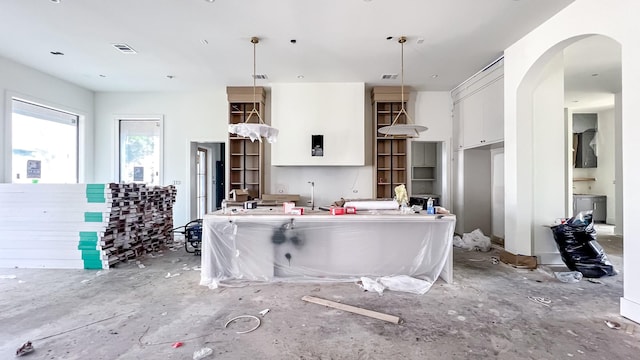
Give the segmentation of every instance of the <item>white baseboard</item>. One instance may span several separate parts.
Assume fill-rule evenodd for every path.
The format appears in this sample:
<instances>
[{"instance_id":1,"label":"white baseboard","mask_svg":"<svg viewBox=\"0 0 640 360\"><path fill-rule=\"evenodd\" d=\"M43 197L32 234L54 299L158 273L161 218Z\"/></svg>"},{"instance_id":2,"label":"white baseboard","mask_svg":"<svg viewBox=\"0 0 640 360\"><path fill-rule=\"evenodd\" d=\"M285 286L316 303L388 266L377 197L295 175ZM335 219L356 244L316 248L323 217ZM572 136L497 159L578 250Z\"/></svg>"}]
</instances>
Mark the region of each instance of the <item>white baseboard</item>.
<instances>
[{"instance_id":1,"label":"white baseboard","mask_svg":"<svg viewBox=\"0 0 640 360\"><path fill-rule=\"evenodd\" d=\"M564 265L564 263L559 253L555 252L556 253L539 253L534 255L538 257L538 263L544 265Z\"/></svg>"},{"instance_id":2,"label":"white baseboard","mask_svg":"<svg viewBox=\"0 0 640 360\"><path fill-rule=\"evenodd\" d=\"M620 312L622 316L637 323L640 323L640 303L638 303L622 297L620 300Z\"/></svg>"}]
</instances>

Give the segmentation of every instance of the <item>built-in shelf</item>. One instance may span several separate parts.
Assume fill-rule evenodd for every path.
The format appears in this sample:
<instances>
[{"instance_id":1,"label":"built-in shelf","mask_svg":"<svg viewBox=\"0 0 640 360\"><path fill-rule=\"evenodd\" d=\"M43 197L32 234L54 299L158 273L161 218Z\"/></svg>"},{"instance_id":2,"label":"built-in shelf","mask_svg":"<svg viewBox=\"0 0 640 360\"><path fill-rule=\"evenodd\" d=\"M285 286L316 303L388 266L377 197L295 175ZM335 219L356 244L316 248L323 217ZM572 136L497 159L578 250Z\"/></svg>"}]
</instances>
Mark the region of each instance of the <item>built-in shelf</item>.
<instances>
[{"instance_id":1,"label":"built-in shelf","mask_svg":"<svg viewBox=\"0 0 640 360\"><path fill-rule=\"evenodd\" d=\"M588 178L584 177L586 178L573 178L574 183L576 181L596 181L596 178Z\"/></svg>"},{"instance_id":2,"label":"built-in shelf","mask_svg":"<svg viewBox=\"0 0 640 360\"><path fill-rule=\"evenodd\" d=\"M229 134L228 150L229 154L229 163L228 170L230 187L226 190L241 189L246 189L251 198L258 198L262 195L263 189L263 144L260 142L252 142L250 139L233 134ZM262 116L265 106L265 95L264 90L260 87L228 87L227 91L229 107L229 124L236 124L246 122L249 118L250 112L255 108ZM254 123L259 122L258 117L254 116L248 121ZM254 99L257 100L254 104Z\"/></svg>"}]
</instances>

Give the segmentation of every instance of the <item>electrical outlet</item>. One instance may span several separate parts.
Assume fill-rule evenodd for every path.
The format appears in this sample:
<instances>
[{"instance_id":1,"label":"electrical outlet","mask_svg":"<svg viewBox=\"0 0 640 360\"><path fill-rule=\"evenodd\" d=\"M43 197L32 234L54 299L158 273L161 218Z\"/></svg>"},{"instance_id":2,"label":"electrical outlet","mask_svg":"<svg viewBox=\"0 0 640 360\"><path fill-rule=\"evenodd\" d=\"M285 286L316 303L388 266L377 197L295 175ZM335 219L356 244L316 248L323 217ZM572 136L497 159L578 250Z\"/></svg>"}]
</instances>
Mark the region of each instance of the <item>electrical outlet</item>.
<instances>
[{"instance_id":1,"label":"electrical outlet","mask_svg":"<svg viewBox=\"0 0 640 360\"><path fill-rule=\"evenodd\" d=\"M283 184L276 184L276 193L280 194L284 194L288 193L288 189L287 185Z\"/></svg>"}]
</instances>

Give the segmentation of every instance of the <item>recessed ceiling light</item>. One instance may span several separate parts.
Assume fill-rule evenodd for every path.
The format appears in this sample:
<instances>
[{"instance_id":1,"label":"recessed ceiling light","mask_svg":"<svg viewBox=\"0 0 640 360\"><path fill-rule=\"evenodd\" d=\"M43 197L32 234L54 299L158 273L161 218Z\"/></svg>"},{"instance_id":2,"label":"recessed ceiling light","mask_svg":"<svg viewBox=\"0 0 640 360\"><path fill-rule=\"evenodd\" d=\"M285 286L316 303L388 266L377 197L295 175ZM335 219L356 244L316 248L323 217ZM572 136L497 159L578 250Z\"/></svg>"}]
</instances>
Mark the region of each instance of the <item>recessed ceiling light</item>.
<instances>
[{"instance_id":1,"label":"recessed ceiling light","mask_svg":"<svg viewBox=\"0 0 640 360\"><path fill-rule=\"evenodd\" d=\"M300 79L304 79L304 75L298 75L297 78Z\"/></svg>"},{"instance_id":2,"label":"recessed ceiling light","mask_svg":"<svg viewBox=\"0 0 640 360\"><path fill-rule=\"evenodd\" d=\"M385 38L387 39L385 40L390 40L394 37L391 36L389 36Z\"/></svg>"},{"instance_id":3,"label":"recessed ceiling light","mask_svg":"<svg viewBox=\"0 0 640 360\"><path fill-rule=\"evenodd\" d=\"M436 78L440 75L436 74L432 74L431 77L435 79Z\"/></svg>"},{"instance_id":4,"label":"recessed ceiling light","mask_svg":"<svg viewBox=\"0 0 640 360\"><path fill-rule=\"evenodd\" d=\"M62 1L58 0L51 0L51 2L55 3L59 3Z\"/></svg>"},{"instance_id":5,"label":"recessed ceiling light","mask_svg":"<svg viewBox=\"0 0 640 360\"><path fill-rule=\"evenodd\" d=\"M100 74L99 77L106 78L107 76L103 74Z\"/></svg>"},{"instance_id":6,"label":"recessed ceiling light","mask_svg":"<svg viewBox=\"0 0 640 360\"><path fill-rule=\"evenodd\" d=\"M291 38L290 43L295 44L296 44L297 40L296 39L292 39Z\"/></svg>"},{"instance_id":7,"label":"recessed ceiling light","mask_svg":"<svg viewBox=\"0 0 640 360\"><path fill-rule=\"evenodd\" d=\"M205 45L209 44L208 40L204 39L202 39L200 40L201 44Z\"/></svg>"},{"instance_id":8,"label":"recessed ceiling light","mask_svg":"<svg viewBox=\"0 0 640 360\"><path fill-rule=\"evenodd\" d=\"M578 103L580 101L578 100L573 100L572 102L574 103Z\"/></svg>"},{"instance_id":9,"label":"recessed ceiling light","mask_svg":"<svg viewBox=\"0 0 640 360\"><path fill-rule=\"evenodd\" d=\"M420 44L424 43L424 39L422 38L418 38L420 39L417 39L416 43L419 44Z\"/></svg>"},{"instance_id":10,"label":"recessed ceiling light","mask_svg":"<svg viewBox=\"0 0 640 360\"><path fill-rule=\"evenodd\" d=\"M176 77L173 75L167 75L165 76L169 79L173 79Z\"/></svg>"},{"instance_id":11,"label":"recessed ceiling light","mask_svg":"<svg viewBox=\"0 0 640 360\"><path fill-rule=\"evenodd\" d=\"M594 73L590 75L593 77L596 77L600 75L598 73Z\"/></svg>"},{"instance_id":12,"label":"recessed ceiling light","mask_svg":"<svg viewBox=\"0 0 640 360\"><path fill-rule=\"evenodd\" d=\"M206 2L210 2L211 3L215 1L216 0L205 0Z\"/></svg>"},{"instance_id":13,"label":"recessed ceiling light","mask_svg":"<svg viewBox=\"0 0 640 360\"><path fill-rule=\"evenodd\" d=\"M50 53L53 55L60 55L60 56L64 55L64 53L57 51L51 51Z\"/></svg>"}]
</instances>

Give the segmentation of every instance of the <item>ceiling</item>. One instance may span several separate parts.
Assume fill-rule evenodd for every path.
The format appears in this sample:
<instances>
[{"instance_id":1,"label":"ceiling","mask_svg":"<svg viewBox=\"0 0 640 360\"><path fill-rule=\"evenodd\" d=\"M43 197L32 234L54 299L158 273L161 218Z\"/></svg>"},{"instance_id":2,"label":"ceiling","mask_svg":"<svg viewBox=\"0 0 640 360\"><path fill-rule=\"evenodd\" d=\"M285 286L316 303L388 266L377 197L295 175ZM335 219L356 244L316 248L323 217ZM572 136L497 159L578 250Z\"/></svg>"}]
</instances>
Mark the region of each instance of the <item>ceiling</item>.
<instances>
[{"instance_id":1,"label":"ceiling","mask_svg":"<svg viewBox=\"0 0 640 360\"><path fill-rule=\"evenodd\" d=\"M419 90L450 90L476 72L502 55L502 51L574 0L392 0L214 0L4 0L0 7L0 55L94 91L201 91L229 85L252 85L253 51L250 36L257 36L261 39L256 48L257 74L267 74L267 80L258 80L258 85L267 85L272 82L364 82L368 85L400 85L400 76L394 80L381 80L382 74L401 74L401 47L396 38L402 35L409 37L404 50L405 83ZM137 54L123 54L114 48L115 43L125 43L135 50ZM65 55L53 55L49 52L60 52Z\"/></svg>"}]
</instances>

